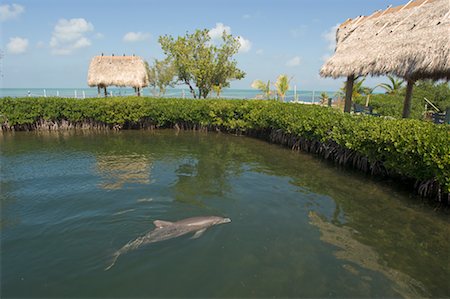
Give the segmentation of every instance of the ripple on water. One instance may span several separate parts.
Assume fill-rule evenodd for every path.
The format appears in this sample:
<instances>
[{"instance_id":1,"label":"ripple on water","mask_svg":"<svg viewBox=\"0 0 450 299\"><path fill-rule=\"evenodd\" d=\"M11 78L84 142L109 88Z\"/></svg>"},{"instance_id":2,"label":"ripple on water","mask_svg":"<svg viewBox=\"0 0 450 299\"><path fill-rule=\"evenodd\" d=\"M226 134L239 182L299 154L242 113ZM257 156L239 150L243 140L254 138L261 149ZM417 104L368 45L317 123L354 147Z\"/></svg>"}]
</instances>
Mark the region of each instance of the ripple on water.
<instances>
[{"instance_id":1,"label":"ripple on water","mask_svg":"<svg viewBox=\"0 0 450 299\"><path fill-rule=\"evenodd\" d=\"M129 131L117 133L81 133L36 135L17 133L2 144L1 191L2 297L326 297L446 297L448 270L444 262L448 259L450 226L447 218L441 217L425 207L416 207L401 189L370 180L360 174L336 168L331 164L254 139L220 134L162 131L154 132ZM154 229L153 221L159 219L173 221L200 215L217 215L230 217L234 222L208 229L199 239L193 240L188 236L145 246L121 257L111 271L103 271L114 252L130 241Z\"/></svg>"}]
</instances>

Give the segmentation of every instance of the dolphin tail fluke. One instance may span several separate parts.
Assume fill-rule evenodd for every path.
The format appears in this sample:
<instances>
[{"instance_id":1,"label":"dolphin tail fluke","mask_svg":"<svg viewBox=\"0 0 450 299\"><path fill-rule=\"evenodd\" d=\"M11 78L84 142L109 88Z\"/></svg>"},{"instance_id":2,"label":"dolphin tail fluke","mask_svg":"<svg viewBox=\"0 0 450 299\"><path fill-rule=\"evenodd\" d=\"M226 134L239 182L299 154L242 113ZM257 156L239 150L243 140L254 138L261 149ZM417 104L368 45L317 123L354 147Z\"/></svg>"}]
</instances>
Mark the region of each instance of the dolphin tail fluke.
<instances>
[{"instance_id":1,"label":"dolphin tail fluke","mask_svg":"<svg viewBox=\"0 0 450 299\"><path fill-rule=\"evenodd\" d=\"M108 270L114 266L117 260L120 255L120 253L115 253L117 254L114 254L112 261L112 262L109 266L104 269L104 271L107 271Z\"/></svg>"}]
</instances>

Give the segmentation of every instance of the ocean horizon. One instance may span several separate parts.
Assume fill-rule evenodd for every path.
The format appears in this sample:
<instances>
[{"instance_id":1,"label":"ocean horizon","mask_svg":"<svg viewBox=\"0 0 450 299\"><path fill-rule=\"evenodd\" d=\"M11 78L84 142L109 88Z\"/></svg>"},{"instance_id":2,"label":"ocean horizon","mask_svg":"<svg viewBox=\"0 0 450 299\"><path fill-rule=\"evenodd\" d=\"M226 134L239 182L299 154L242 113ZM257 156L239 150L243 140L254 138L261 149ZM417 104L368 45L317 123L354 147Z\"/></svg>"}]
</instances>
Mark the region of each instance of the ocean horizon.
<instances>
[{"instance_id":1,"label":"ocean horizon","mask_svg":"<svg viewBox=\"0 0 450 299\"><path fill-rule=\"evenodd\" d=\"M16 98L23 97L53 97L76 98L80 98L97 97L98 92L96 87L88 88L0 88L0 97L12 97ZM300 101L309 102L314 102L319 101L322 92L326 92L329 97L335 97L336 91L331 91L289 90L286 94L286 101L292 101L296 99ZM220 98L239 99L253 99L261 97L261 93L259 90L251 89L237 89L227 88L222 91ZM193 98L188 88L168 88L164 96L162 97L173 98ZM132 96L136 94L132 88L111 87L107 89L109 96ZM156 96L151 88L144 88L141 93L142 96ZM215 93L211 92L207 98L217 98ZM100 96L104 96L102 92Z\"/></svg>"}]
</instances>

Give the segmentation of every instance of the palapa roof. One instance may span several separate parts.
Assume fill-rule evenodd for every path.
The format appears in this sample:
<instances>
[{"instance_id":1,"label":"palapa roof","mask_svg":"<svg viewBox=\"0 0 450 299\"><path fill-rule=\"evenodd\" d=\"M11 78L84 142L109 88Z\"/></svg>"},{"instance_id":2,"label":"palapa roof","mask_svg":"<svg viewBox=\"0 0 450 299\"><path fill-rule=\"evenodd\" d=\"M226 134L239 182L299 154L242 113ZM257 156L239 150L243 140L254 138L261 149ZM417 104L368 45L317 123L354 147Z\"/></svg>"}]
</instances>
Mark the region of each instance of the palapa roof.
<instances>
[{"instance_id":1,"label":"palapa roof","mask_svg":"<svg viewBox=\"0 0 450 299\"><path fill-rule=\"evenodd\" d=\"M321 76L337 78L342 76L359 75L380 75L393 74L400 77L412 79L450 79L450 0L417 0L411 1L404 5L377 12L370 16L363 16L345 21L339 27L336 34L336 48L335 53L322 67L320 71Z\"/></svg>"},{"instance_id":2,"label":"palapa roof","mask_svg":"<svg viewBox=\"0 0 450 299\"><path fill-rule=\"evenodd\" d=\"M88 76L88 86L99 86L103 87L108 86L118 86L123 87L127 86L136 87L144 87L148 86L149 81L147 72L144 61L140 57L134 56L97 56L92 59L89 67Z\"/></svg>"}]
</instances>

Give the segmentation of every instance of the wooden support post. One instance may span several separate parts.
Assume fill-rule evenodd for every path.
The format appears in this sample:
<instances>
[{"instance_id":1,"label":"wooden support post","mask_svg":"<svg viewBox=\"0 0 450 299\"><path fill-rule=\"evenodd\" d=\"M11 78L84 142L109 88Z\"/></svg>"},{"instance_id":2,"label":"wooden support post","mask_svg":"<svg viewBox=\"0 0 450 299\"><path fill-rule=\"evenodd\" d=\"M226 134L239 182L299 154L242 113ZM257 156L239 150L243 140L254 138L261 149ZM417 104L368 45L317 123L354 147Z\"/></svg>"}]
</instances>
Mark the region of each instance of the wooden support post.
<instances>
[{"instance_id":1,"label":"wooden support post","mask_svg":"<svg viewBox=\"0 0 450 299\"><path fill-rule=\"evenodd\" d=\"M137 94L139 98L141 95L141 90L139 86L137 89Z\"/></svg>"},{"instance_id":2,"label":"wooden support post","mask_svg":"<svg viewBox=\"0 0 450 299\"><path fill-rule=\"evenodd\" d=\"M354 81L355 77L354 75L351 75L347 77L346 87L345 104L344 108L344 112L349 113L351 112L352 101L352 97Z\"/></svg>"},{"instance_id":3,"label":"wooden support post","mask_svg":"<svg viewBox=\"0 0 450 299\"><path fill-rule=\"evenodd\" d=\"M97 86L98 92L98 96L99 98L101 94L100 87L100 86Z\"/></svg>"},{"instance_id":4,"label":"wooden support post","mask_svg":"<svg viewBox=\"0 0 450 299\"><path fill-rule=\"evenodd\" d=\"M105 85L104 90L104 94L106 98L107 96L107 88Z\"/></svg>"},{"instance_id":5,"label":"wooden support post","mask_svg":"<svg viewBox=\"0 0 450 299\"><path fill-rule=\"evenodd\" d=\"M403 109L402 117L405 118L409 118L411 110L413 88L415 81L411 79L408 79L407 82L406 92Z\"/></svg>"}]
</instances>

